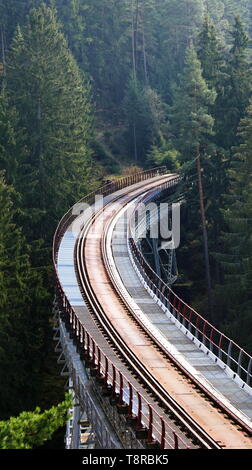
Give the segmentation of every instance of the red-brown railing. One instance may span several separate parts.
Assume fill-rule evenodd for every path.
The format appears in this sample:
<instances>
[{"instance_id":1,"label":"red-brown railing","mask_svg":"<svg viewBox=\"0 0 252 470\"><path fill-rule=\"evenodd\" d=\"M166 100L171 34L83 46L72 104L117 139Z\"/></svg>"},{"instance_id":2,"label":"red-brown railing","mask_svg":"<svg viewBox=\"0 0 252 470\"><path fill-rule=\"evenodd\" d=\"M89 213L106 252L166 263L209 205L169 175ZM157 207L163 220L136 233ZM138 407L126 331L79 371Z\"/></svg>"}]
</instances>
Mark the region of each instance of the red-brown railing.
<instances>
[{"instance_id":1,"label":"red-brown railing","mask_svg":"<svg viewBox=\"0 0 252 470\"><path fill-rule=\"evenodd\" d=\"M238 345L215 327L180 298L157 274L151 267L141 252L134 238L133 230L131 228L134 223L135 213L138 207L136 205L135 211L132 215L132 223L129 224L129 247L133 258L144 280L156 296L181 324L218 359L225 363L245 384L251 387L252 383L252 357ZM177 178L173 179L160 185L159 190L167 189L177 182ZM138 204L151 201L151 193L144 196ZM155 192L155 196L158 191L158 187Z\"/></svg>"},{"instance_id":2,"label":"red-brown railing","mask_svg":"<svg viewBox=\"0 0 252 470\"><path fill-rule=\"evenodd\" d=\"M147 180L149 178L164 174L166 173L166 166L162 166L153 169L133 174L113 181L104 185L98 189L92 192L85 196L70 208L62 218L59 223L54 235L53 244L53 259L54 265L56 268L55 262L57 259L57 255L60 241L65 232L67 228L74 220L79 214L75 212L75 208L81 207L81 205L87 204L91 207L94 203L97 195L105 197L119 190L136 183Z\"/></svg>"},{"instance_id":3,"label":"red-brown railing","mask_svg":"<svg viewBox=\"0 0 252 470\"><path fill-rule=\"evenodd\" d=\"M56 281L56 289L61 318L70 334L74 338L81 356L87 363L90 368L91 373L97 375L101 384L107 391L111 393L111 400L116 399L117 406L120 408L126 407L127 418L134 424L134 427L140 438L146 438L149 443L157 442L162 449L167 448L189 448L183 440L156 411L152 406L127 379L106 355L95 341L86 330L83 324L80 322L63 289L58 276L57 263L57 259L60 242L66 230L78 215L73 212L75 212L72 207L63 217L60 222L55 233L53 243L53 259ZM110 183L95 191L80 200L77 204L85 203L91 205L95 202L96 193L104 197L126 187L159 175L165 174L167 168L163 167L158 168L135 174Z\"/></svg>"}]
</instances>

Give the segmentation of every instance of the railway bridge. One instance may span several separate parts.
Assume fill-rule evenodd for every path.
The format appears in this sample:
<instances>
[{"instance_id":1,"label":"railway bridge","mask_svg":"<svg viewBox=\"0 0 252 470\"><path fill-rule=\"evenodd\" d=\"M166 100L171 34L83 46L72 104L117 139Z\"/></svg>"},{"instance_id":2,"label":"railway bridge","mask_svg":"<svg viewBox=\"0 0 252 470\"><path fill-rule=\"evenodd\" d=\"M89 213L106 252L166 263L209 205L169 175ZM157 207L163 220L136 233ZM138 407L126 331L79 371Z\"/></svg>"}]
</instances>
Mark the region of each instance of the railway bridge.
<instances>
[{"instance_id":1,"label":"railway bridge","mask_svg":"<svg viewBox=\"0 0 252 470\"><path fill-rule=\"evenodd\" d=\"M56 280L56 292L54 310L56 350L62 370L74 392L75 400L66 444L67 448L140 449L252 449L252 357L177 296L172 287L174 276L174 249L177 244L172 235L166 244L168 261L165 280L159 269L153 269L142 252L141 241L147 231L161 220L160 209L155 210L155 204L150 205L148 213L143 209L148 204L153 203L164 193L168 198L174 194L179 179L178 175L170 174L162 167L115 180L82 199L63 216L55 233L53 247L53 258ZM179 213L175 203L174 224ZM167 224L174 211L168 210ZM156 267L158 248L155 252Z\"/></svg>"}]
</instances>

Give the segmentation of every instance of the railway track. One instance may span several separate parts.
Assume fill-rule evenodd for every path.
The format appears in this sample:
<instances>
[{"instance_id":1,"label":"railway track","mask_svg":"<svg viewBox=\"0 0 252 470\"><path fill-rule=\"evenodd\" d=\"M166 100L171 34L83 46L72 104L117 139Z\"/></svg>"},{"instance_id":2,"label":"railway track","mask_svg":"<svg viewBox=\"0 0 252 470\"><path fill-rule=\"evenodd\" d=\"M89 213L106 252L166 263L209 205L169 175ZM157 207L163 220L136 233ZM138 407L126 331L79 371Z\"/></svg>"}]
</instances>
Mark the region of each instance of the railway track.
<instances>
[{"instance_id":1,"label":"railway track","mask_svg":"<svg viewBox=\"0 0 252 470\"><path fill-rule=\"evenodd\" d=\"M109 337L121 358L125 361L128 367L132 372L137 373L140 383L144 385L149 394L155 396L162 408L169 411L169 413L194 441L201 447L211 449L219 449L223 447L227 447L226 438L220 439L212 436L206 426L194 419L182 404L175 400L167 390L155 369L139 358L138 348L134 347L126 341L122 331L117 326L121 321L124 329L127 324L127 331L134 331L141 336L141 340L145 345L147 337L149 352L152 348L152 356L161 363L165 360L173 370L172 375L179 374L171 364L171 359L162 350L153 337L151 339L147 331L141 331L135 319L129 306L125 303L113 280L106 248L106 236L108 232L111 220L121 208L139 195L143 189L132 192L132 187L123 196L119 195L106 205L105 230L99 228L104 222L104 213L103 208L95 214L82 229L77 243L75 252L77 273L82 292L86 302L96 317L105 334ZM236 425L227 418L221 415L205 397L205 403L202 409L206 413L205 407L209 408L209 413L215 413L217 418L222 421L223 433L231 428L235 439L237 443L239 433L244 447L249 446L249 439L237 430ZM116 322L116 327L108 314L108 307L112 300L112 295L116 301L113 309L117 312L122 311L125 316ZM90 238L89 233L96 224L98 229ZM195 397L198 392L198 400L204 400L198 391L194 391ZM104 303L105 298L111 301ZM145 183L144 190L148 189ZM100 289L100 295L97 294Z\"/></svg>"},{"instance_id":2,"label":"railway track","mask_svg":"<svg viewBox=\"0 0 252 470\"><path fill-rule=\"evenodd\" d=\"M197 374L197 370L191 368L189 363L173 355L170 349L170 344L166 341L164 336L147 320L144 314L138 314L138 308L137 304L132 303L132 299L124 287L116 268L113 258L112 250L109 245L112 245L112 233L116 225L116 219L120 219L124 210L122 209L108 224L107 228L104 230L103 241L103 259L106 260L106 268L112 282L118 294L126 304L128 309L132 316L143 330L149 335L164 354L175 366L180 371L186 376L193 385L198 387L199 391L203 392L205 399L210 401L214 406L218 406L221 411L229 416L230 420L232 421L243 430L244 434L250 436L252 435L252 424L250 419L242 413L229 402L213 387L205 381L204 377ZM146 197L144 194L138 201L137 207L141 204ZM126 238L130 236L130 229L127 234ZM129 244L127 239L127 245L129 251L130 249ZM110 269L112 264L114 269ZM135 305L136 311L134 310ZM107 249L105 248L107 244Z\"/></svg>"}]
</instances>

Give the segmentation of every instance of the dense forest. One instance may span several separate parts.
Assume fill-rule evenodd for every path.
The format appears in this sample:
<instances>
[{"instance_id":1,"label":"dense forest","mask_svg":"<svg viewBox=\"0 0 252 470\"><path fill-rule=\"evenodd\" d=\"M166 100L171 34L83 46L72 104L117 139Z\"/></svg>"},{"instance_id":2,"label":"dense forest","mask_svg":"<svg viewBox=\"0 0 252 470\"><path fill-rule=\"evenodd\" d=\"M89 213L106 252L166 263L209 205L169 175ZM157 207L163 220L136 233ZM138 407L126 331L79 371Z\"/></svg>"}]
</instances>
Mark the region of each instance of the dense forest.
<instances>
[{"instance_id":1,"label":"dense forest","mask_svg":"<svg viewBox=\"0 0 252 470\"><path fill-rule=\"evenodd\" d=\"M64 383L60 378L53 351L52 330L52 306L54 291L51 252L53 234L62 215L80 197L102 184L103 180L120 175L133 165L142 168L164 165L182 175L178 192L184 195L181 244L177 254L180 277L187 286L186 294L194 307L252 354L252 182L252 93L251 70L252 0L80 0L0 0L0 266L0 417L2 421L39 407L53 410L64 397ZM56 420L59 425L62 419L62 404ZM7 427L0 422L0 438ZM57 413L47 411L54 420Z\"/></svg>"}]
</instances>

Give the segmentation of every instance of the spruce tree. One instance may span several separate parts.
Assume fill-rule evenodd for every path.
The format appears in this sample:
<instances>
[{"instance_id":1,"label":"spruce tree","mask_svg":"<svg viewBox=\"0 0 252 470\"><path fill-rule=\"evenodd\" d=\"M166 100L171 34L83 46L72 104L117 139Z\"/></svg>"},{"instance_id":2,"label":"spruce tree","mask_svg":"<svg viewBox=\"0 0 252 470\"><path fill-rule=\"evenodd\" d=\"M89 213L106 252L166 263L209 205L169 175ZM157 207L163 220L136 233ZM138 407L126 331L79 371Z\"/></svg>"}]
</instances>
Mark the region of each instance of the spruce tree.
<instances>
[{"instance_id":1,"label":"spruce tree","mask_svg":"<svg viewBox=\"0 0 252 470\"><path fill-rule=\"evenodd\" d=\"M202 68L192 43L187 50L186 55L184 71L180 78L180 84L175 88L174 95L174 104L171 110L171 129L175 138L174 144L181 153L182 171L184 171L186 184L186 197L192 201L195 197L195 192L194 169L196 167L198 191L198 198L200 209L204 249L205 269L207 284L209 316L211 315L213 305L209 259L207 228L207 223L205 213L205 205L203 189L201 161L202 157L207 154L206 151L210 136L212 132L214 121L212 117L209 113L208 107L213 103L216 97L216 92L208 88L202 74Z\"/></svg>"},{"instance_id":2,"label":"spruce tree","mask_svg":"<svg viewBox=\"0 0 252 470\"><path fill-rule=\"evenodd\" d=\"M229 150L234 146L239 144L239 138L237 138L237 131L240 120L244 117L246 109L248 105L251 94L251 66L248 59L248 49L249 39L244 29L244 25L237 16L231 33L232 43L225 71L226 76L223 85L222 93L218 94L216 105L218 112L216 116L217 122L217 126L216 141L219 147Z\"/></svg>"},{"instance_id":3,"label":"spruce tree","mask_svg":"<svg viewBox=\"0 0 252 470\"><path fill-rule=\"evenodd\" d=\"M30 9L38 4L40 0L10 0L6 1L4 0L0 0L0 18L1 18L0 22L1 32L3 33L3 37L5 44L6 48L8 47L11 40L14 32L18 24L22 25L24 23L26 15L27 15Z\"/></svg>"},{"instance_id":4,"label":"spruce tree","mask_svg":"<svg viewBox=\"0 0 252 470\"><path fill-rule=\"evenodd\" d=\"M190 43L196 36L202 23L204 12L203 0L182 0L178 2L177 0L170 0L162 2L157 1L154 22L156 29L155 35L157 45L155 55L155 60L157 64L155 78L158 84L158 88L164 95L168 103L171 103L171 91L172 83L177 80L178 73L182 73L185 57L185 52Z\"/></svg>"},{"instance_id":5,"label":"spruce tree","mask_svg":"<svg viewBox=\"0 0 252 470\"><path fill-rule=\"evenodd\" d=\"M202 72L204 79L208 82L209 87L217 89L220 85L220 82L223 75L224 59L224 53L222 50L221 44L217 36L215 28L210 19L209 16L206 16L204 21L203 26L197 38L198 47L197 48L197 55L200 60L202 68Z\"/></svg>"},{"instance_id":6,"label":"spruce tree","mask_svg":"<svg viewBox=\"0 0 252 470\"><path fill-rule=\"evenodd\" d=\"M69 409L73 406L71 394L66 394L63 402L42 412L38 406L34 411L23 411L18 417L12 417L7 421L0 421L0 449L29 449L36 448L52 438L55 431L60 427L65 426L69 413Z\"/></svg>"},{"instance_id":7,"label":"spruce tree","mask_svg":"<svg viewBox=\"0 0 252 470\"><path fill-rule=\"evenodd\" d=\"M225 72L225 53L218 37L215 29L208 16L206 16L202 29L197 39L198 46L197 53L201 63L203 76L210 88L216 91L216 99L213 104L209 106L209 111L214 119L213 135L208 137L212 144L212 148L208 158L205 162L205 174L207 174L204 184L207 197L207 213L210 251L221 250L222 246L220 239L220 231L224 224L223 215L221 209L223 206L223 196L228 190L230 181L228 174L229 159L227 154L222 147L218 147L218 139L215 134L218 134L219 122L223 118L221 109L218 102L222 100L223 91L226 77ZM212 276L217 282L220 281L221 274L218 263L212 261L214 267Z\"/></svg>"},{"instance_id":8,"label":"spruce tree","mask_svg":"<svg viewBox=\"0 0 252 470\"><path fill-rule=\"evenodd\" d=\"M252 192L251 176L252 172L252 100L250 100L250 104L247 110L245 118L242 119L239 128L239 135L241 143L233 157L230 172L231 187L226 197L225 209L223 210L226 224L222 236L224 244L223 252L218 254L217 258L221 264L224 271L224 286L220 287L226 294L224 295L225 311L225 319L227 330L234 338L241 340L245 348L251 350L251 335L248 335L248 331L251 331L252 285Z\"/></svg>"},{"instance_id":9,"label":"spruce tree","mask_svg":"<svg viewBox=\"0 0 252 470\"><path fill-rule=\"evenodd\" d=\"M164 122L164 117L165 117L163 104L160 98L156 92L148 86L143 86L140 81L132 77L129 83L124 102L125 115L127 124L126 136L129 143L129 153L134 157L135 163L144 164L146 160L147 154L152 145L158 144Z\"/></svg>"},{"instance_id":10,"label":"spruce tree","mask_svg":"<svg viewBox=\"0 0 252 470\"><path fill-rule=\"evenodd\" d=\"M28 217L32 217L32 222L28 226L27 234L34 239L42 237L46 239L52 232L59 217L67 207L85 192L87 188L87 182L90 178L90 156L89 143L91 123L91 111L89 101L89 87L83 84L78 67L68 47L56 18L56 12L42 4L41 8L31 10L26 27L18 28L13 40L9 59L7 77L10 102L15 104L18 114L17 127L23 131L24 136L25 154L19 162L19 181L16 189L22 193L22 202Z\"/></svg>"},{"instance_id":11,"label":"spruce tree","mask_svg":"<svg viewBox=\"0 0 252 470\"><path fill-rule=\"evenodd\" d=\"M198 58L193 43L188 48L186 54L185 66L183 72L180 76L179 84L174 87L174 103L171 109L171 129L174 135L174 141L181 154L181 163L191 162L195 155L195 149L199 144L202 150L204 149L212 132L214 121L208 110L209 105L213 104L216 97L216 92L208 87L206 82L203 77L201 64Z\"/></svg>"},{"instance_id":12,"label":"spruce tree","mask_svg":"<svg viewBox=\"0 0 252 470\"><path fill-rule=\"evenodd\" d=\"M225 10L224 14L231 25L233 22L234 17L240 17L243 23L247 26L249 25L249 0L223 0Z\"/></svg>"},{"instance_id":13,"label":"spruce tree","mask_svg":"<svg viewBox=\"0 0 252 470\"><path fill-rule=\"evenodd\" d=\"M35 405L38 392L41 385L41 379L39 372L44 361L44 355L48 346L49 331L45 327L45 320L42 313L48 301L48 294L43 285L42 273L33 269L31 265L31 254L21 230L15 223L17 217L19 198L13 188L6 184L2 175L0 175L0 278L0 372L1 379L0 398L0 418L8 418L10 414L14 414Z\"/></svg>"},{"instance_id":14,"label":"spruce tree","mask_svg":"<svg viewBox=\"0 0 252 470\"><path fill-rule=\"evenodd\" d=\"M16 135L14 128L14 125L16 121L16 114L14 109L10 107L5 91L5 85L0 95L0 171L4 171L5 179L8 184L12 184L14 185L17 178L17 167L18 153L22 150L17 148Z\"/></svg>"},{"instance_id":15,"label":"spruce tree","mask_svg":"<svg viewBox=\"0 0 252 470\"><path fill-rule=\"evenodd\" d=\"M52 332L49 320L51 315L53 288L51 257L52 237L59 219L68 208L87 191L94 177L89 145L92 122L89 100L89 86L84 84L77 65L71 54L56 18L56 12L42 4L38 10L31 10L25 26L18 27L8 59L7 75L8 111L3 107L1 127L6 132L1 141L3 149L1 159L9 181L13 183L19 195L16 205L15 222L22 227L26 240L22 242L22 252L26 255L23 271L26 277L20 285L17 281L14 292L8 292L9 311L20 311L20 320L11 325L13 344L10 342L14 356L12 365L6 361L1 364L10 370L6 384L6 389L2 389L3 397L7 396L7 390L13 389L13 404L3 398L3 402L15 413L41 403L48 405L54 393L48 390L48 380L52 380L51 373L59 373L52 366ZM15 241L13 237L7 243L15 248ZM47 401L44 394L45 390L50 394ZM15 358L15 353L19 354L20 362ZM13 261L18 267L18 262L13 255ZM8 354L11 362L13 354ZM16 298L13 307L13 294Z\"/></svg>"}]
</instances>

